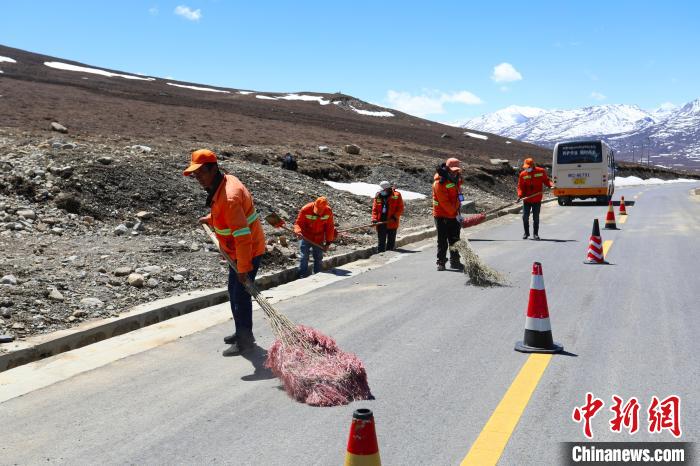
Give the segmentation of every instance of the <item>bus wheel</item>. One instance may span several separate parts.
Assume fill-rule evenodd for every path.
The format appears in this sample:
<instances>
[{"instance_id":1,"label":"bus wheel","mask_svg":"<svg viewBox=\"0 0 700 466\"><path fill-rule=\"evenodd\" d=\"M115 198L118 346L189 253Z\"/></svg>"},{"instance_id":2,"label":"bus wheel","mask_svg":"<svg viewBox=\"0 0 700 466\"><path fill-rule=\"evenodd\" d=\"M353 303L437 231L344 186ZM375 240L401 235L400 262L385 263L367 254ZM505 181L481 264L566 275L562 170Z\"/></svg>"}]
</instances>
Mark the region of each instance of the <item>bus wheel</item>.
<instances>
[{"instance_id":1,"label":"bus wheel","mask_svg":"<svg viewBox=\"0 0 700 466\"><path fill-rule=\"evenodd\" d=\"M596 200L598 205L607 205L608 203L609 197L607 196L597 196Z\"/></svg>"},{"instance_id":2,"label":"bus wheel","mask_svg":"<svg viewBox=\"0 0 700 466\"><path fill-rule=\"evenodd\" d=\"M565 204L565 198L563 197L558 197L557 200L559 206L564 206Z\"/></svg>"}]
</instances>

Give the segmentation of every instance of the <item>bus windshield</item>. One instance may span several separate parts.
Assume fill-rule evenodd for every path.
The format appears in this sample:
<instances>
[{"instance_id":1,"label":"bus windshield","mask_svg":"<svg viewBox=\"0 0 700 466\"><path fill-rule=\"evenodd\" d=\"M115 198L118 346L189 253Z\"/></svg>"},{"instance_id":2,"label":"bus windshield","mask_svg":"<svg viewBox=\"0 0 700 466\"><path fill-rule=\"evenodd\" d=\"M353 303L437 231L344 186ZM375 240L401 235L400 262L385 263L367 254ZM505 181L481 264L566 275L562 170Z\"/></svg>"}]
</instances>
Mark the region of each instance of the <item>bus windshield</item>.
<instances>
[{"instance_id":1,"label":"bus windshield","mask_svg":"<svg viewBox=\"0 0 700 466\"><path fill-rule=\"evenodd\" d=\"M557 163L562 164L602 163L602 150L600 142L584 142L582 143L560 144L558 148L557 157Z\"/></svg>"}]
</instances>

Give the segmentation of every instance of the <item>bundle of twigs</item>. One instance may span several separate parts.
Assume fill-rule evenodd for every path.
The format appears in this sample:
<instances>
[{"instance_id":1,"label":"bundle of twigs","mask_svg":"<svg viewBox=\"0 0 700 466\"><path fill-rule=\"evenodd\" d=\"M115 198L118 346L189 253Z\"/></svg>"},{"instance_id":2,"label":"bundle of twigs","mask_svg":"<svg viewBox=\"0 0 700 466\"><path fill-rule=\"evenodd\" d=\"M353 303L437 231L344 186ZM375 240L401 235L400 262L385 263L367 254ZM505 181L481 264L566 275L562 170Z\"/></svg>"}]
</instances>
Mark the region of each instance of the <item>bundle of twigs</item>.
<instances>
[{"instance_id":1,"label":"bundle of twigs","mask_svg":"<svg viewBox=\"0 0 700 466\"><path fill-rule=\"evenodd\" d=\"M460 260L464 267L464 272L469 278L470 283L476 286L502 286L506 281L504 276L491 268L483 262L471 247L469 241L460 239L449 248L460 253Z\"/></svg>"},{"instance_id":2,"label":"bundle of twigs","mask_svg":"<svg viewBox=\"0 0 700 466\"><path fill-rule=\"evenodd\" d=\"M342 352L333 339L312 328L300 325L296 326L285 316L277 311L260 292L252 281L247 280L244 285L249 294L258 302L266 317L276 338L270 350L265 364L281 380L286 391L295 400L315 406L336 406L356 400L372 399L367 380L366 371L360 359L355 354ZM227 254L220 250L216 236L205 223L203 228L231 268L236 271L236 265Z\"/></svg>"}]
</instances>

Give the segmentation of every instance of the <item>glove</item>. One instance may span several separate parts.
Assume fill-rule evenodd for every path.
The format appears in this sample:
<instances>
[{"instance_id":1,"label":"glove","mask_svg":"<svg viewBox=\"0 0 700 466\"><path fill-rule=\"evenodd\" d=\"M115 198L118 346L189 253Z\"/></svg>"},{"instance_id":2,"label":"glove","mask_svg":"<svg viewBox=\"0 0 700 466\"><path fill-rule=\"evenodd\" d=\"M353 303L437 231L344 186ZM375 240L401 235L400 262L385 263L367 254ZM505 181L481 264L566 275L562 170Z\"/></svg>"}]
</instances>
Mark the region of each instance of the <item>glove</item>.
<instances>
[{"instance_id":1,"label":"glove","mask_svg":"<svg viewBox=\"0 0 700 466\"><path fill-rule=\"evenodd\" d=\"M372 220L372 224L375 224L379 222L376 220Z\"/></svg>"},{"instance_id":2,"label":"glove","mask_svg":"<svg viewBox=\"0 0 700 466\"><path fill-rule=\"evenodd\" d=\"M390 218L395 222L398 222L399 221L397 217L395 215Z\"/></svg>"}]
</instances>

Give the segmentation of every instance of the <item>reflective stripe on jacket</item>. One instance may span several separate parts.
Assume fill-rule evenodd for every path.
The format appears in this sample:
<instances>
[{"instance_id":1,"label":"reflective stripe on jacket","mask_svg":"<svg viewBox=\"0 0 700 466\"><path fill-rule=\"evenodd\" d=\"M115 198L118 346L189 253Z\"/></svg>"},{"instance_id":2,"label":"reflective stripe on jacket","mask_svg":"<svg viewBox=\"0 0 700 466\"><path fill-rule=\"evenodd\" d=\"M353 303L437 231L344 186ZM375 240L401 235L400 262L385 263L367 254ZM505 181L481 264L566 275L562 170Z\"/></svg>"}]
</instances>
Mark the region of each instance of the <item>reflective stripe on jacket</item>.
<instances>
[{"instance_id":1,"label":"reflective stripe on jacket","mask_svg":"<svg viewBox=\"0 0 700 466\"><path fill-rule=\"evenodd\" d=\"M432 188L433 200L433 217L442 218L456 218L459 213L461 205L459 198L459 194L461 191L461 179L455 183L448 180L440 184L440 176L435 174Z\"/></svg>"},{"instance_id":2,"label":"reflective stripe on jacket","mask_svg":"<svg viewBox=\"0 0 700 466\"><path fill-rule=\"evenodd\" d=\"M397 229L399 226L400 217L403 213L404 209L404 204L400 192L392 189L392 193L386 198L387 210L386 217L388 229ZM378 222L382 221L382 212L384 201L379 191L375 196L373 203L371 220ZM396 221L392 220L392 216L396 218Z\"/></svg>"},{"instance_id":3,"label":"reflective stripe on jacket","mask_svg":"<svg viewBox=\"0 0 700 466\"><path fill-rule=\"evenodd\" d=\"M541 167L536 167L530 172L524 170L520 173L518 182L517 191L519 197L527 197L539 192L543 192L544 186L552 187L553 185L551 181L548 177L545 169ZM539 195L523 201L530 204L540 203L542 200L542 195Z\"/></svg>"},{"instance_id":4,"label":"reflective stripe on jacket","mask_svg":"<svg viewBox=\"0 0 700 466\"><path fill-rule=\"evenodd\" d=\"M221 249L235 261L238 272L244 273L253 270L252 259L265 252L265 239L262 225L255 208L252 196L239 179L232 175L225 175L213 198L208 222L216 234Z\"/></svg>"},{"instance_id":5,"label":"reflective stripe on jacket","mask_svg":"<svg viewBox=\"0 0 700 466\"><path fill-rule=\"evenodd\" d=\"M309 240L318 244L325 242L331 242L335 239L336 233L333 215L331 208L327 207L324 211L318 213L314 212L314 202L311 202L302 207L295 222L294 231L300 234Z\"/></svg>"}]
</instances>

